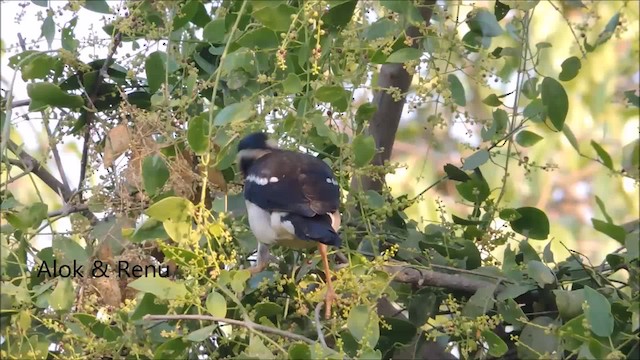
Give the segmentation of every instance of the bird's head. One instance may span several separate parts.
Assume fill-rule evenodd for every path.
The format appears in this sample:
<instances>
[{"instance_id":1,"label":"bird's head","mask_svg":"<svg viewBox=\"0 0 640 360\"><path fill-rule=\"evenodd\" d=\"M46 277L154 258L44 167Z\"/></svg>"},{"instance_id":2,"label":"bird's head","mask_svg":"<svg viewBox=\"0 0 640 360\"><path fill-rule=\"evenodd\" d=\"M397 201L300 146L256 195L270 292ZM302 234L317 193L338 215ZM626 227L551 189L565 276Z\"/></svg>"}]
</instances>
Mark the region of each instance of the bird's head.
<instances>
[{"instance_id":1,"label":"bird's head","mask_svg":"<svg viewBox=\"0 0 640 360\"><path fill-rule=\"evenodd\" d=\"M270 140L266 134L262 132L257 132L248 135L241 139L238 145L238 149L236 160L239 165L242 172L246 176L251 165L254 161L268 153L278 148L277 144L272 140Z\"/></svg>"}]
</instances>

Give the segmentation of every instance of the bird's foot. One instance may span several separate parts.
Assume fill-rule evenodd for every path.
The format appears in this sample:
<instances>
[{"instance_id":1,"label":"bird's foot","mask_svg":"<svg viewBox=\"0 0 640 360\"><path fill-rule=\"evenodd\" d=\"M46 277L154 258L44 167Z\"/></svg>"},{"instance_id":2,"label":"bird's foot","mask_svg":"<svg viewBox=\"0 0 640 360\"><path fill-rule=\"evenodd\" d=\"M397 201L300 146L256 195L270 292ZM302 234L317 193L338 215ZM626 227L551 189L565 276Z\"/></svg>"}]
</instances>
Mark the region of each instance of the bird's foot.
<instances>
[{"instance_id":1,"label":"bird's foot","mask_svg":"<svg viewBox=\"0 0 640 360\"><path fill-rule=\"evenodd\" d=\"M330 319L332 314L332 305L335 300L337 300L337 295L334 290L332 285L328 284L327 289L325 296L325 319Z\"/></svg>"}]
</instances>

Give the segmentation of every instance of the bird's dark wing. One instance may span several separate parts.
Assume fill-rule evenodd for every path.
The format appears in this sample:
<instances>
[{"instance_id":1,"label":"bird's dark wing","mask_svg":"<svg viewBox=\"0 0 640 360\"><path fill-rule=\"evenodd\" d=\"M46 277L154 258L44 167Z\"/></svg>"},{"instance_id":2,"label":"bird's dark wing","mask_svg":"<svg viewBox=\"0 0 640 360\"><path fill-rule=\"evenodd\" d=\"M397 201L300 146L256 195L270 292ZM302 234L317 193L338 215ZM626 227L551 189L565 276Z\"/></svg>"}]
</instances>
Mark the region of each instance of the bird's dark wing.
<instances>
[{"instance_id":1,"label":"bird's dark wing","mask_svg":"<svg viewBox=\"0 0 640 360\"><path fill-rule=\"evenodd\" d=\"M338 210L340 195L338 184L329 166L322 161L310 155L288 151L278 150L263 156L255 161L249 170L245 182L244 193L245 199L268 211L280 211L310 217L320 214L324 215Z\"/></svg>"}]
</instances>

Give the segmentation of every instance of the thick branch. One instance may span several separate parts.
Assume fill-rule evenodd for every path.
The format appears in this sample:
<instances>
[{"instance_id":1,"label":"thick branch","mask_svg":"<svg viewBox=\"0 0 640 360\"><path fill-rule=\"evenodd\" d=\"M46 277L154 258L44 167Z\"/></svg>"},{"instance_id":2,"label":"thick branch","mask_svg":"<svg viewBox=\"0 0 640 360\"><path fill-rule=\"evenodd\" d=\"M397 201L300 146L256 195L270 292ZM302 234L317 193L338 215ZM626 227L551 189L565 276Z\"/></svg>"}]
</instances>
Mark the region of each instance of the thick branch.
<instances>
[{"instance_id":1,"label":"thick branch","mask_svg":"<svg viewBox=\"0 0 640 360\"><path fill-rule=\"evenodd\" d=\"M61 196L65 207L59 211L53 212L49 215L67 215L73 212L81 212L94 225L98 220L94 214L88 210L88 207L80 205L74 206L66 204L70 201L74 194L70 189L52 175L40 162L24 151L12 140L8 140L7 145L8 149L16 155L19 159L7 159L8 163L18 167L27 173L32 173L42 180L48 187Z\"/></svg>"},{"instance_id":2,"label":"thick branch","mask_svg":"<svg viewBox=\"0 0 640 360\"><path fill-rule=\"evenodd\" d=\"M380 69L377 86L380 90L374 93L373 103L377 106L377 110L369 123L367 131L374 139L378 152L371 162L372 165L382 165L391 158L392 151L400 119L406 100L406 94L412 81L412 76L403 68L403 64L383 64ZM380 192L384 183L383 178L384 174L380 174L382 179L371 176L354 177L351 184L352 189L365 191L370 190ZM435 0L425 0L420 5L419 9L426 24L430 23L433 5L435 7ZM406 31L407 36L413 39L412 47L417 48L419 43L415 39L420 37L420 33L417 27L411 26ZM403 96L398 102L385 89L397 88Z\"/></svg>"},{"instance_id":3,"label":"thick branch","mask_svg":"<svg viewBox=\"0 0 640 360\"><path fill-rule=\"evenodd\" d=\"M384 267L385 272L391 274L394 280L399 282L408 283L421 287L428 286L444 288L449 290L462 291L470 293L474 293L479 289L494 285L497 282L491 282L458 275L423 269L419 269L406 265L390 265Z\"/></svg>"},{"instance_id":4,"label":"thick branch","mask_svg":"<svg viewBox=\"0 0 640 360\"><path fill-rule=\"evenodd\" d=\"M233 319L203 315L146 315L143 319L146 321L160 321L183 320L192 320L207 321L222 322L246 328L252 331L259 331L273 334L291 339L305 342L311 345L318 343L304 336L272 327L261 325L251 321L244 321Z\"/></svg>"}]
</instances>

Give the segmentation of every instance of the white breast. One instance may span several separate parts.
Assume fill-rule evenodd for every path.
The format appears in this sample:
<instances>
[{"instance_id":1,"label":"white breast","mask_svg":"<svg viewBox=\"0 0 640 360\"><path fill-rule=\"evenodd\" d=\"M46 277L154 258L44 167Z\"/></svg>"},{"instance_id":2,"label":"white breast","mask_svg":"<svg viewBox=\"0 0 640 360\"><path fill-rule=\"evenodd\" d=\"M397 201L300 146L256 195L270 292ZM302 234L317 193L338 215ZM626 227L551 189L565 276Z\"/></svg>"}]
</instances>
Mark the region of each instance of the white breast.
<instances>
[{"instance_id":1,"label":"white breast","mask_svg":"<svg viewBox=\"0 0 640 360\"><path fill-rule=\"evenodd\" d=\"M273 245L281 240L292 240L295 238L293 226L290 221L282 221L282 217L286 215L286 213L277 212L269 213L258 206L248 201L245 201L248 214L249 225L257 240L262 243L269 245Z\"/></svg>"}]
</instances>

